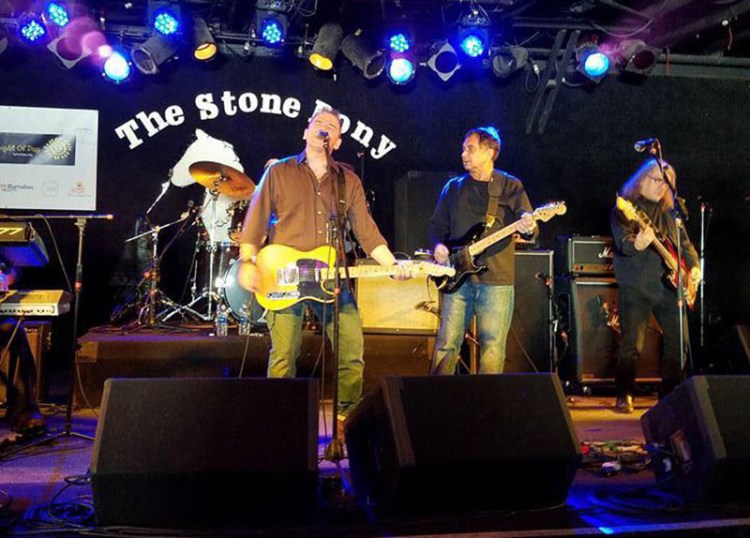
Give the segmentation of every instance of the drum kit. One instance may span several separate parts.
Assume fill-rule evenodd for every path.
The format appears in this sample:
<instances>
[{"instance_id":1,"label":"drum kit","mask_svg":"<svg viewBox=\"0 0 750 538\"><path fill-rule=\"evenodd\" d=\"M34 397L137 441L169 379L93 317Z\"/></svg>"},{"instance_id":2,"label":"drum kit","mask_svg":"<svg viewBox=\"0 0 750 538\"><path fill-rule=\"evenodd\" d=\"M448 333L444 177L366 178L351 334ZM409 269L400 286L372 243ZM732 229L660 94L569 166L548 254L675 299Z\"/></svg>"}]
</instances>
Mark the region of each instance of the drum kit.
<instances>
[{"instance_id":1,"label":"drum kit","mask_svg":"<svg viewBox=\"0 0 750 538\"><path fill-rule=\"evenodd\" d=\"M151 238L151 266L148 291L138 316L139 326L154 327L175 319L185 322L213 321L219 310L225 308L236 319L247 317L253 325L261 325L265 323L263 310L257 303L253 294L240 286L237 279L240 264L235 262L239 259L239 243L244 217L255 188L254 182L243 172L225 164L209 161L198 161L189 165L189 178L173 175L170 182L180 188L195 183L206 188L204 204L197 211L196 223L199 231L196 235L194 254L189 277L191 295L186 305L174 302L158 289L159 262L167 248L158 254L158 237L160 232L169 227L181 223L179 234L191 224L193 211L186 212L177 220L150 229L127 240L132 241L147 235ZM170 186L168 181L159 196L149 209L150 211Z\"/></svg>"}]
</instances>

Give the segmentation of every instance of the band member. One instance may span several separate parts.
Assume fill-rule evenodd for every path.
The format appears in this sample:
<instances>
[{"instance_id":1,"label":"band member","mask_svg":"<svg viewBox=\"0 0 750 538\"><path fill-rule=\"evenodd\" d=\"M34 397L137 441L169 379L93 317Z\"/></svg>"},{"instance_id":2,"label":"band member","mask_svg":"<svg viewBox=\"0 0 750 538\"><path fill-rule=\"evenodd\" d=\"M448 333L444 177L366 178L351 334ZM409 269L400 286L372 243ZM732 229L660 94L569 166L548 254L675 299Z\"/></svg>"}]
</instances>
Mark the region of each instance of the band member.
<instances>
[{"instance_id":1,"label":"band member","mask_svg":"<svg viewBox=\"0 0 750 538\"><path fill-rule=\"evenodd\" d=\"M501 141L497 130L491 126L471 129L465 136L462 151L463 165L467 173L452 179L446 184L428 224L428 239L434 247L434 258L439 263L446 263L451 253L445 241L461 238L477 223L484 222L493 231L519 220L519 231L526 235L533 234L536 227L528 197L520 180L493 167L501 148ZM477 258L477 263L488 265L487 269L466 279L455 292L442 294L441 321L430 370L434 374L454 374L463 339L472 315L476 315L480 347L480 373L503 373L506 352L506 340L512 317L514 302L514 239L509 237L491 246Z\"/></svg>"},{"instance_id":2,"label":"band member","mask_svg":"<svg viewBox=\"0 0 750 538\"><path fill-rule=\"evenodd\" d=\"M258 186L247 214L240 246L240 268L238 280L248 290L257 291L259 282L258 268L253 264L266 235L269 243L285 245L301 251L309 251L325 245L335 246L336 221L340 211L348 219L364 250L382 266L393 266L397 262L367 210L362 182L351 169L332 159L331 154L342 144L340 115L335 109L325 109L315 113L304 132L305 149L302 153L278 161L267 168ZM350 290L344 284L340 299L340 324L338 364L338 418L344 418L359 401L362 390L364 364L361 320ZM267 319L272 341L268 370L268 377L294 377L300 349L304 303L309 303L319 320L324 320L329 338L333 335L333 307L309 300L299 302L285 309L268 312ZM397 267L397 278L409 277L407 268Z\"/></svg>"},{"instance_id":3,"label":"band member","mask_svg":"<svg viewBox=\"0 0 750 538\"><path fill-rule=\"evenodd\" d=\"M13 318L0 319L0 365L9 367L0 369L0 381L6 385L6 411L5 418L10 424L12 430L24 434L36 434L45 431L45 421L38 407L33 398L32 390L36 376L34 359L25 332L17 319ZM0 263L0 293L8 290L8 285L12 285L15 274L13 270L3 271L4 265Z\"/></svg>"},{"instance_id":4,"label":"band member","mask_svg":"<svg viewBox=\"0 0 750 538\"><path fill-rule=\"evenodd\" d=\"M628 217L621 207L615 207L611 214L611 225L614 241L614 262L616 278L619 286L619 313L622 337L615 374L617 395L615 411L632 414L637 364L644 347L650 317L653 312L663 332L663 342L661 364L662 385L660 395L669 392L681 381L679 331L677 294L674 288L664 282L665 260L657 248L657 243L669 242L673 245L677 245L677 229L672 191L666 181L675 186L676 172L668 163L651 158L643 163L622 187L620 196L631 203L639 217ZM680 229L682 257L689 271L684 286L695 287L701 278L698 256L682 223Z\"/></svg>"}]
</instances>

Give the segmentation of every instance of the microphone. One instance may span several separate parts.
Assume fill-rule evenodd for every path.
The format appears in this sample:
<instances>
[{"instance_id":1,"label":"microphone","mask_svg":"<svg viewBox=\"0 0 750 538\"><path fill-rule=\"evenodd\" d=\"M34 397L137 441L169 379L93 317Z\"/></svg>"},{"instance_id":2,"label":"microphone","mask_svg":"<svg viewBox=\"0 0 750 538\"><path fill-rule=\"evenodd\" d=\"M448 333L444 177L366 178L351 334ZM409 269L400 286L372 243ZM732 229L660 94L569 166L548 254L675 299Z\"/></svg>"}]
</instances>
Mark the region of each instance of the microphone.
<instances>
[{"instance_id":1,"label":"microphone","mask_svg":"<svg viewBox=\"0 0 750 538\"><path fill-rule=\"evenodd\" d=\"M183 220L188 218L190 214L192 214L195 209L195 204L194 200L190 199L187 203L187 211L183 212L180 217L182 221Z\"/></svg>"},{"instance_id":2,"label":"microphone","mask_svg":"<svg viewBox=\"0 0 750 538\"><path fill-rule=\"evenodd\" d=\"M646 151L644 150L650 149L659 144L658 139L654 138L648 138L637 141L634 145L634 150L640 153Z\"/></svg>"},{"instance_id":3,"label":"microphone","mask_svg":"<svg viewBox=\"0 0 750 538\"><path fill-rule=\"evenodd\" d=\"M329 133L321 130L322 131L318 131L317 135L319 139L320 138L326 140L329 138Z\"/></svg>"}]
</instances>

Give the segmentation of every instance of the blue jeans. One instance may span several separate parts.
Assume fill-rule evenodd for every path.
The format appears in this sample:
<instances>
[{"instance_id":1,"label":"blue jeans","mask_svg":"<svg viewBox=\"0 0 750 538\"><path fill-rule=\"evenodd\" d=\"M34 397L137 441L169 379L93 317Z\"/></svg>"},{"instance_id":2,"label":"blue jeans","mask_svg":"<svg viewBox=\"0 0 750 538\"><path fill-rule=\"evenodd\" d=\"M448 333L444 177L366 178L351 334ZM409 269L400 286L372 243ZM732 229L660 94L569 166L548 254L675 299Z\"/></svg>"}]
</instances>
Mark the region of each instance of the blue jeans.
<instances>
[{"instance_id":1,"label":"blue jeans","mask_svg":"<svg viewBox=\"0 0 750 538\"><path fill-rule=\"evenodd\" d=\"M338 402L337 413L347 415L358 403L362 392L364 367L363 352L363 336L360 316L351 293L343 289L340 298L339 353L338 378ZM272 343L268 366L268 378L292 377L296 376L296 363L300 353L302 324L305 303L309 304L318 319L323 323L324 304L314 301L302 301L288 308L277 311L269 311L266 317L270 331ZM333 340L333 304L327 304L325 308L326 317L325 326L329 339Z\"/></svg>"},{"instance_id":2,"label":"blue jeans","mask_svg":"<svg viewBox=\"0 0 750 538\"><path fill-rule=\"evenodd\" d=\"M488 285L467 280L454 294L442 294L441 321L432 360L431 374L454 375L464 337L472 316L476 315L477 319L478 339L481 347L480 360L480 373L503 373L506 351L506 341L511 322L514 304L514 287L510 285Z\"/></svg>"}]
</instances>

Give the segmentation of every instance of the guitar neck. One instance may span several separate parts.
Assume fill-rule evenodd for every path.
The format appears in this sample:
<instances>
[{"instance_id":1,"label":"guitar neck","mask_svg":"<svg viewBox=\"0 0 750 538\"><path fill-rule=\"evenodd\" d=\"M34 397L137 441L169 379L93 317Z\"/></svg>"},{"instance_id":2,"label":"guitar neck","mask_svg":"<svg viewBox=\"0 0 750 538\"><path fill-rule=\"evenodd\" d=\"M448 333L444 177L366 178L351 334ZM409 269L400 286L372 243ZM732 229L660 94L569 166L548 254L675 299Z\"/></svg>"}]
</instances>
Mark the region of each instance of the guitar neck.
<instances>
[{"instance_id":1,"label":"guitar neck","mask_svg":"<svg viewBox=\"0 0 750 538\"><path fill-rule=\"evenodd\" d=\"M342 267L338 269L339 275L342 279L347 277L347 273L350 278L362 278L388 276L396 275L396 267L384 267L380 265L359 265L346 268ZM321 270L321 278L324 280L329 280L334 278L336 273L336 268L327 268Z\"/></svg>"},{"instance_id":2,"label":"guitar neck","mask_svg":"<svg viewBox=\"0 0 750 538\"><path fill-rule=\"evenodd\" d=\"M475 242L468 246L468 251L471 256L476 256L494 244L509 236L518 230L519 221L517 221Z\"/></svg>"}]
</instances>

